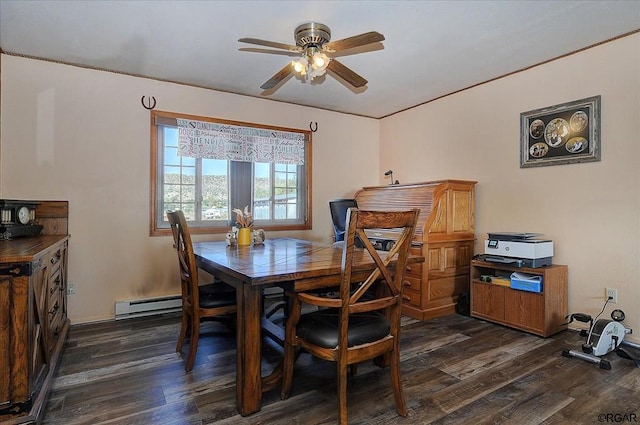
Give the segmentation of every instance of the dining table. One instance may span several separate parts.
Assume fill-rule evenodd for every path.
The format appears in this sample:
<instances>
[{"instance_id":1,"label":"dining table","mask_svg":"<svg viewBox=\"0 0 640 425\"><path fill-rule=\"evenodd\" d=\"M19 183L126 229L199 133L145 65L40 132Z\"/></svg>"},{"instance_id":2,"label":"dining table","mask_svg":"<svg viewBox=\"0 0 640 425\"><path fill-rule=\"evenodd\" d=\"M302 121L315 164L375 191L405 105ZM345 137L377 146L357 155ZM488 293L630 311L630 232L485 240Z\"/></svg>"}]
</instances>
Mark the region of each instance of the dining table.
<instances>
[{"instance_id":1,"label":"dining table","mask_svg":"<svg viewBox=\"0 0 640 425\"><path fill-rule=\"evenodd\" d=\"M199 268L237 289L237 315L236 326L237 338L236 403L238 412L244 417L260 410L263 392L274 388L279 383L280 371L275 370L266 376L262 375L261 357L263 328L275 326L263 316L263 290L268 287L278 286L294 291L305 291L330 287L341 284L342 245L317 242L291 238L266 239L262 244L240 245L228 245L226 241L206 242L194 242L193 246L196 262ZM365 278L375 267L374 261L366 250L355 250L353 261L354 278ZM423 262L425 257L411 255L409 259L410 263Z\"/></svg>"}]
</instances>

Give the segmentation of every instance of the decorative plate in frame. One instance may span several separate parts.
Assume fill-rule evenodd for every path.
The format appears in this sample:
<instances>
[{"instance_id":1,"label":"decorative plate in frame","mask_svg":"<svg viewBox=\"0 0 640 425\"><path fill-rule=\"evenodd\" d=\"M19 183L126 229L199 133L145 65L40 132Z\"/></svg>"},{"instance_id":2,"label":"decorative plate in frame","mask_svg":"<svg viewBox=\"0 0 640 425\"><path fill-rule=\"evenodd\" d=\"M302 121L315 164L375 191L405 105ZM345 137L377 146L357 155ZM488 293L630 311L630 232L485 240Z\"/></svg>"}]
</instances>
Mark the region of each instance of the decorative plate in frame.
<instances>
[{"instance_id":1,"label":"decorative plate in frame","mask_svg":"<svg viewBox=\"0 0 640 425\"><path fill-rule=\"evenodd\" d=\"M601 96L596 96L527 112L521 114L521 168L586 162L599 161L601 156L600 137L601 132L600 123L600 108Z\"/></svg>"}]
</instances>

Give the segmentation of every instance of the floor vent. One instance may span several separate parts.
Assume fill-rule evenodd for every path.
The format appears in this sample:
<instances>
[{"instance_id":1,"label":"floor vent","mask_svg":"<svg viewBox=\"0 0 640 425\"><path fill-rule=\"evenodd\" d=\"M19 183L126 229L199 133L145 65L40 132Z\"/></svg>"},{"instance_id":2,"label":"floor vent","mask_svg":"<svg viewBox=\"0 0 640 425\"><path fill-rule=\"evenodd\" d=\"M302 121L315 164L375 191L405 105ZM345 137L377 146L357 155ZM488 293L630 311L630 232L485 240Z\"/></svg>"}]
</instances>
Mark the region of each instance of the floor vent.
<instances>
[{"instance_id":1,"label":"floor vent","mask_svg":"<svg viewBox=\"0 0 640 425\"><path fill-rule=\"evenodd\" d=\"M117 301L115 304L115 319L119 320L137 317L147 316L167 313L172 312L176 312L181 310L181 295L173 295L171 296L166 296L124 301Z\"/></svg>"}]
</instances>

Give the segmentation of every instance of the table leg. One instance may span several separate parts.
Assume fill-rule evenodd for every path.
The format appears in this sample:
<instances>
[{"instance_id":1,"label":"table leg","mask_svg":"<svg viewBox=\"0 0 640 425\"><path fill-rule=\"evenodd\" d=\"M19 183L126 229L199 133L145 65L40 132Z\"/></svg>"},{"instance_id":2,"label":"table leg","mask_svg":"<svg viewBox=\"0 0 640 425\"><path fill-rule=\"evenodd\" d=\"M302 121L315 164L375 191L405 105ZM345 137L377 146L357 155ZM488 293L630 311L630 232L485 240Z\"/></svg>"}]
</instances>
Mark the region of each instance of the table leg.
<instances>
[{"instance_id":1,"label":"table leg","mask_svg":"<svg viewBox=\"0 0 640 425\"><path fill-rule=\"evenodd\" d=\"M236 287L238 304L237 317L237 354L236 399L238 411L243 417L261 410L262 388L261 365L261 287L241 284Z\"/></svg>"}]
</instances>

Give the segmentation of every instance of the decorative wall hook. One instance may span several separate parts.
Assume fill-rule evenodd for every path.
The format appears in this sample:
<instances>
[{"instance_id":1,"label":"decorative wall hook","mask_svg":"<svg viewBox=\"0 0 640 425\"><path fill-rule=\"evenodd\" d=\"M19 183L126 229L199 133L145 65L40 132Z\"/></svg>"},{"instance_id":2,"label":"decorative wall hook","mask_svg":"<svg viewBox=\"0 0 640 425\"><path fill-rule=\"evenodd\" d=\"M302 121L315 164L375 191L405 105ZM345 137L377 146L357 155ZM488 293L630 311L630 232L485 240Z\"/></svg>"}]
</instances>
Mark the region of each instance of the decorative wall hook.
<instances>
[{"instance_id":1,"label":"decorative wall hook","mask_svg":"<svg viewBox=\"0 0 640 425\"><path fill-rule=\"evenodd\" d=\"M148 110L151 110L155 108L156 104L156 99L154 96L150 97L146 105L145 102L145 97L147 97L143 95L141 99L141 102L144 108Z\"/></svg>"},{"instance_id":2,"label":"decorative wall hook","mask_svg":"<svg viewBox=\"0 0 640 425\"><path fill-rule=\"evenodd\" d=\"M318 127L318 123L317 122L313 123L315 122L310 122L310 123L309 127L311 131L315 133L317 131ZM313 124L315 124L315 128L314 129Z\"/></svg>"}]
</instances>

